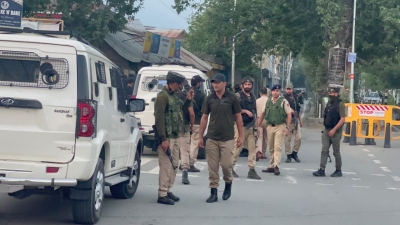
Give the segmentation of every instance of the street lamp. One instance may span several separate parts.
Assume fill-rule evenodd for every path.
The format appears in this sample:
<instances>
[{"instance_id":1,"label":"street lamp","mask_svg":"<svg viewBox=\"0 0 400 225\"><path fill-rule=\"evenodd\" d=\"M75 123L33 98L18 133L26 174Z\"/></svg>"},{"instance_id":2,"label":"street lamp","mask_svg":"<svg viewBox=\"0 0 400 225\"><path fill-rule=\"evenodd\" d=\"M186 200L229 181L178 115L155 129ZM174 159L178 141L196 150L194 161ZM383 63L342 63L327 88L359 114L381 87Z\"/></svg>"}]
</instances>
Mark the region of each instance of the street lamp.
<instances>
[{"instance_id":1,"label":"street lamp","mask_svg":"<svg viewBox=\"0 0 400 225\"><path fill-rule=\"evenodd\" d=\"M231 80L232 85L235 85L234 81L235 73L235 47L236 37L245 31L246 31L246 29L242 29L239 33L233 36L232 51L232 73L231 71L232 75L232 82Z\"/></svg>"},{"instance_id":2,"label":"street lamp","mask_svg":"<svg viewBox=\"0 0 400 225\"><path fill-rule=\"evenodd\" d=\"M350 95L349 97L350 103L354 103L354 62L355 61L351 62L351 66L350 83ZM352 53L356 52L355 51L355 29L356 11L356 0L354 0L353 13L353 21L352 38Z\"/></svg>"}]
</instances>

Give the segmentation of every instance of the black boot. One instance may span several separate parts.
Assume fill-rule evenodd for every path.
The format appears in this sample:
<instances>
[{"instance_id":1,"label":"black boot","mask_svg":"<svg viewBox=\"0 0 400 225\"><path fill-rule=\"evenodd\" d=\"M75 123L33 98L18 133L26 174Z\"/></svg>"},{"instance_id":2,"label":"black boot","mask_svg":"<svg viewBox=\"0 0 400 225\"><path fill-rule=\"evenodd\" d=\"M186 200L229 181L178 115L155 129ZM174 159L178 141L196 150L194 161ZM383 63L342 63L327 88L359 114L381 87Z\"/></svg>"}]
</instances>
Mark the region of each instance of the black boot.
<instances>
[{"instance_id":1,"label":"black boot","mask_svg":"<svg viewBox=\"0 0 400 225\"><path fill-rule=\"evenodd\" d=\"M331 177L342 177L342 171L337 169L336 170L332 175L331 173Z\"/></svg>"},{"instance_id":2,"label":"black boot","mask_svg":"<svg viewBox=\"0 0 400 225\"><path fill-rule=\"evenodd\" d=\"M313 173L314 176L319 177L325 177L325 170L322 170L321 167L318 171L314 172Z\"/></svg>"},{"instance_id":3,"label":"black boot","mask_svg":"<svg viewBox=\"0 0 400 225\"><path fill-rule=\"evenodd\" d=\"M184 170L182 174L182 183L187 185L190 184L188 177L188 171L186 170Z\"/></svg>"},{"instance_id":4,"label":"black boot","mask_svg":"<svg viewBox=\"0 0 400 225\"><path fill-rule=\"evenodd\" d=\"M157 203L161 204L170 205L174 205L175 203L173 200L166 196L164 197L158 197L157 202Z\"/></svg>"},{"instance_id":5,"label":"black boot","mask_svg":"<svg viewBox=\"0 0 400 225\"><path fill-rule=\"evenodd\" d=\"M291 162L291 155L287 155L287 160L284 162L289 163Z\"/></svg>"},{"instance_id":6,"label":"black boot","mask_svg":"<svg viewBox=\"0 0 400 225\"><path fill-rule=\"evenodd\" d=\"M291 157L297 162L301 162L300 161L297 155L297 152L294 152L294 150Z\"/></svg>"},{"instance_id":7,"label":"black boot","mask_svg":"<svg viewBox=\"0 0 400 225\"><path fill-rule=\"evenodd\" d=\"M232 183L225 183L225 187L222 198L224 200L228 200L230 198L231 194Z\"/></svg>"},{"instance_id":8,"label":"black boot","mask_svg":"<svg viewBox=\"0 0 400 225\"><path fill-rule=\"evenodd\" d=\"M191 165L189 171L190 172L200 172L199 168L198 170L194 165Z\"/></svg>"},{"instance_id":9,"label":"black boot","mask_svg":"<svg viewBox=\"0 0 400 225\"><path fill-rule=\"evenodd\" d=\"M166 196L175 202L177 202L181 199L179 197L175 196L172 192L168 192L167 194L168 195Z\"/></svg>"},{"instance_id":10,"label":"black boot","mask_svg":"<svg viewBox=\"0 0 400 225\"><path fill-rule=\"evenodd\" d=\"M213 203L218 201L217 190L217 188L211 188L211 194L207 200L205 201L208 203Z\"/></svg>"}]
</instances>

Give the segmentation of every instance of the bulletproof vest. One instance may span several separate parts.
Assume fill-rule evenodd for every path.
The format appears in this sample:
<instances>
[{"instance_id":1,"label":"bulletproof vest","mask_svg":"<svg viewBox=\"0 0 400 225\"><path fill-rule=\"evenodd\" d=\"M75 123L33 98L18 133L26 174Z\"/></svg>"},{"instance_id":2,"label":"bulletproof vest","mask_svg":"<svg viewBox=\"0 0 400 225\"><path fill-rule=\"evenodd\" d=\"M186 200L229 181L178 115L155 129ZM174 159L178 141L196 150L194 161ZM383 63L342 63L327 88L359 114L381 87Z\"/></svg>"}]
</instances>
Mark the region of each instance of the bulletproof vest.
<instances>
[{"instance_id":1,"label":"bulletproof vest","mask_svg":"<svg viewBox=\"0 0 400 225\"><path fill-rule=\"evenodd\" d=\"M341 119L339 111L339 103L343 100L339 99L335 99L337 100L329 101L325 108L324 113L324 125L326 129L331 129L335 127Z\"/></svg>"},{"instance_id":2,"label":"bulletproof vest","mask_svg":"<svg viewBox=\"0 0 400 225\"><path fill-rule=\"evenodd\" d=\"M181 91L179 91L175 92L175 94L179 99L182 107L184 103L187 99L187 91L185 90ZM184 120L184 124L186 125L190 124L190 114L188 109L182 109L183 118Z\"/></svg>"},{"instance_id":3,"label":"bulletproof vest","mask_svg":"<svg viewBox=\"0 0 400 225\"><path fill-rule=\"evenodd\" d=\"M282 103L284 100L283 96L282 98L281 96L275 103L275 105L272 101L272 97L267 100L265 111L265 120L266 120L268 124L273 124L275 125L284 124L286 121L287 116L285 111L283 107L282 108Z\"/></svg>"},{"instance_id":4,"label":"bulletproof vest","mask_svg":"<svg viewBox=\"0 0 400 225\"><path fill-rule=\"evenodd\" d=\"M297 104L297 99L293 93L293 97L286 95L285 94L285 98L289 103L290 106L295 112L297 107L298 102Z\"/></svg>"},{"instance_id":5,"label":"bulletproof vest","mask_svg":"<svg viewBox=\"0 0 400 225\"><path fill-rule=\"evenodd\" d=\"M174 94L169 94L165 91L164 90L159 93L165 92L165 93L168 97L168 103L165 117L166 121L166 130L169 137L172 133L176 136L180 136L178 135L185 133L184 121L183 116L182 108L183 102Z\"/></svg>"},{"instance_id":6,"label":"bulletproof vest","mask_svg":"<svg viewBox=\"0 0 400 225\"><path fill-rule=\"evenodd\" d=\"M242 109L245 109L250 111L254 113L256 108L256 101L254 96L251 92L250 95L250 99L251 99L250 101L248 97L242 90L240 93L239 91L240 99L240 105ZM249 117L246 113L242 114L242 118L244 126L245 126L251 123L255 119L255 115L252 116L254 117Z\"/></svg>"}]
</instances>

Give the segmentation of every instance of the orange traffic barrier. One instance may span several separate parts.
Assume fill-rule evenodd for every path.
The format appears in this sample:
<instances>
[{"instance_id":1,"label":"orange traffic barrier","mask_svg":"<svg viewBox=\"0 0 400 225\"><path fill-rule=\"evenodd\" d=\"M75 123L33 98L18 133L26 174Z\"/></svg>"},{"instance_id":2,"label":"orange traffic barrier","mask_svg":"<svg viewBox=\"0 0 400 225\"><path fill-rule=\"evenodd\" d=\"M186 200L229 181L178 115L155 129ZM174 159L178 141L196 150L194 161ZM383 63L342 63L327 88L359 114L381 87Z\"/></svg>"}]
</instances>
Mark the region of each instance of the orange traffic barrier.
<instances>
[{"instance_id":1,"label":"orange traffic barrier","mask_svg":"<svg viewBox=\"0 0 400 225\"><path fill-rule=\"evenodd\" d=\"M397 120L398 116L396 112L400 112L400 107L396 106L388 105L357 104L350 103L345 104L347 111L345 122L346 128L343 132L344 142L350 145L357 145L357 138L365 138L364 145L375 145L375 139L380 139L384 140L384 148L390 148L391 146L390 141L400 139L400 135L396 136L391 135L393 128L400 125L400 121Z\"/></svg>"}]
</instances>

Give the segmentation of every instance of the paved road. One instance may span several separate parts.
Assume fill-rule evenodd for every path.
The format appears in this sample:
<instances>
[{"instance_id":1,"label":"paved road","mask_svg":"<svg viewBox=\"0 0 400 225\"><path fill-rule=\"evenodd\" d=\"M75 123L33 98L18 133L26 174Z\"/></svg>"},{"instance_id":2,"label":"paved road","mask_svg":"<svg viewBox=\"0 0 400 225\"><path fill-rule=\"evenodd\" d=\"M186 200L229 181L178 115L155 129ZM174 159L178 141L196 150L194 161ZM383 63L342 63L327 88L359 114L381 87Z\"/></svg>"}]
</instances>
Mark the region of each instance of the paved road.
<instances>
[{"instance_id":1,"label":"paved road","mask_svg":"<svg viewBox=\"0 0 400 225\"><path fill-rule=\"evenodd\" d=\"M191 185L187 186L180 183L182 177L178 176L173 191L182 199L174 206L160 205L156 203L158 180L158 170L157 159L153 156L145 156L143 160L142 175L139 188L134 198L130 200L114 200L108 193L103 214L99 223L104 225L115 224L121 225L130 224L140 225L199 224L230 225L234 223L245 224L277 224L282 225L291 224L350 224L355 225L398 224L400 212L398 205L400 198L400 148L383 149L379 146L351 146L342 143L343 166L344 176L340 178L317 178L312 176L311 172L318 168L320 153L320 131L303 129L303 144L299 156L302 162L287 164L283 162L281 166L281 176L261 173L261 169L265 168L268 164L266 160L258 161L257 170L262 178L260 181L246 180L248 170L246 158L240 158L236 170L240 177L234 181L232 197L227 201L221 200L223 185L219 190L219 203L209 204L205 202L209 194L206 161L200 161L197 165L203 172L195 174L190 174ZM5 195L0 195L0 225L39 224L72 224L71 205L69 201L62 202L59 198L52 196L33 196L24 200L16 200ZM334 170L334 162L328 164L327 172L329 176Z\"/></svg>"}]
</instances>

